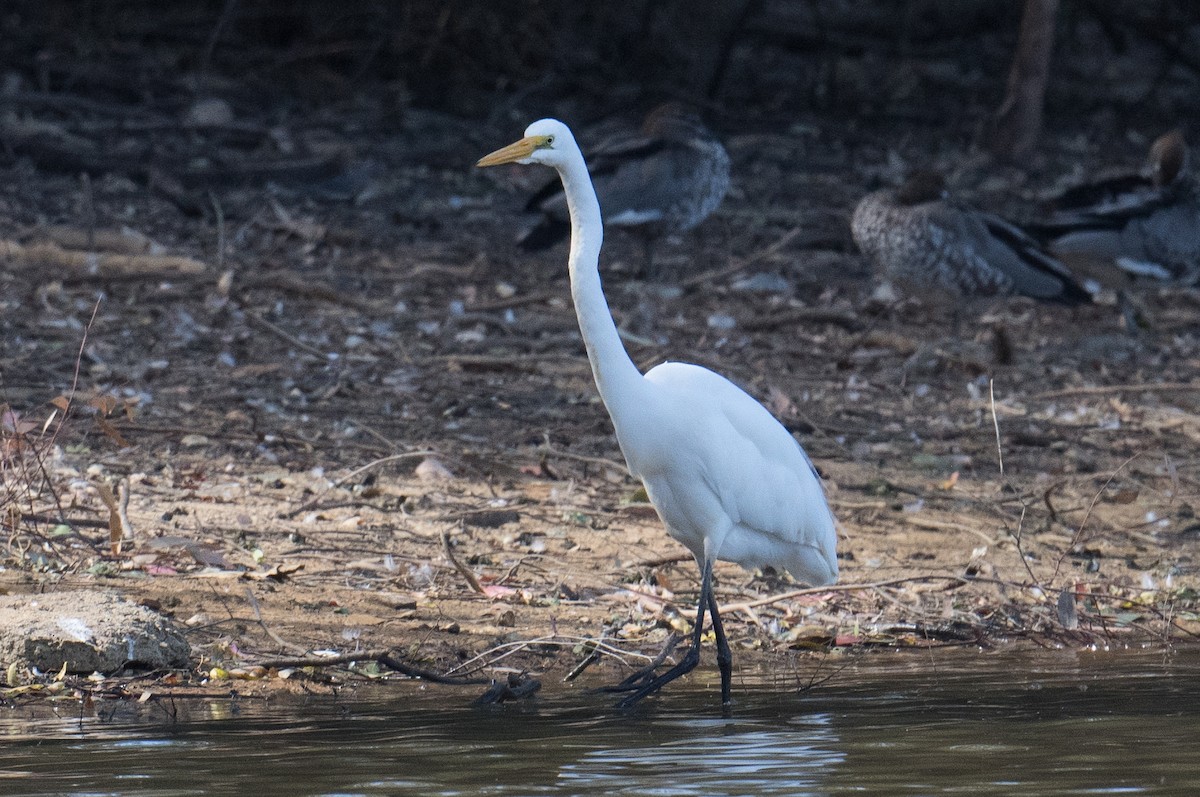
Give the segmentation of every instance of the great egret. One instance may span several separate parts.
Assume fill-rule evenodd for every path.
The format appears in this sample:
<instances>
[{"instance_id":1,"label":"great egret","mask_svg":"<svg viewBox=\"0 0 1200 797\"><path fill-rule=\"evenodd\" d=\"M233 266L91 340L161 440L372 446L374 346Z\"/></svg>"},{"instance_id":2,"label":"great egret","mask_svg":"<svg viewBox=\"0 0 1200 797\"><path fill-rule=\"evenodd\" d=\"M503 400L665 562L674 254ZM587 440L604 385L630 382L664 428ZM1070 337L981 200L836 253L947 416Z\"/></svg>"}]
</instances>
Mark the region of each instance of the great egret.
<instances>
[{"instance_id":1,"label":"great egret","mask_svg":"<svg viewBox=\"0 0 1200 797\"><path fill-rule=\"evenodd\" d=\"M1091 301L1089 296L1067 269L1027 234L1001 218L974 209L947 196L941 175L930 172L916 172L899 188L876 191L861 199L851 220L852 235L860 250L879 267L886 277L919 290L927 289L959 296L990 296L1018 294L1071 305Z\"/></svg>"},{"instance_id":2,"label":"great egret","mask_svg":"<svg viewBox=\"0 0 1200 797\"><path fill-rule=\"evenodd\" d=\"M725 704L730 701L732 657L711 585L714 560L733 561L747 568L770 566L786 568L795 578L813 585L833 584L838 573L835 524L816 471L795 439L763 406L728 380L701 366L671 362L661 364L642 375L625 351L603 293L598 267L603 231L600 207L583 157L569 128L558 120L544 119L529 125L522 139L479 160L479 167L509 163L542 164L556 168L563 185L572 229L568 264L572 295L585 347L600 396L609 413L630 472L642 482L668 533L691 551L701 570L701 591L690 651L674 666L660 676L646 670L627 685L631 693L617 705L627 708L697 666L705 611L711 615Z\"/></svg>"},{"instance_id":3,"label":"great egret","mask_svg":"<svg viewBox=\"0 0 1200 797\"><path fill-rule=\"evenodd\" d=\"M1200 282L1200 186L1189 170L1189 151L1181 132L1177 130L1163 135L1152 144L1145 169L1138 173L1123 175L1070 189L1051 202L1051 214L1041 229L1054 237L1050 247L1061 256L1083 257L1110 262L1128 274L1192 284Z\"/></svg>"},{"instance_id":4,"label":"great egret","mask_svg":"<svg viewBox=\"0 0 1200 797\"><path fill-rule=\"evenodd\" d=\"M690 230L716 210L727 192L730 181L730 158L720 141L695 114L677 103L666 103L649 112L640 130L610 136L588 153L589 172L600 203L605 225L638 228L647 243L654 237ZM571 229L565 195L558 180L551 181L530 199L525 210L540 213L540 221L519 239L520 246L531 251L542 250L565 238Z\"/></svg>"}]
</instances>

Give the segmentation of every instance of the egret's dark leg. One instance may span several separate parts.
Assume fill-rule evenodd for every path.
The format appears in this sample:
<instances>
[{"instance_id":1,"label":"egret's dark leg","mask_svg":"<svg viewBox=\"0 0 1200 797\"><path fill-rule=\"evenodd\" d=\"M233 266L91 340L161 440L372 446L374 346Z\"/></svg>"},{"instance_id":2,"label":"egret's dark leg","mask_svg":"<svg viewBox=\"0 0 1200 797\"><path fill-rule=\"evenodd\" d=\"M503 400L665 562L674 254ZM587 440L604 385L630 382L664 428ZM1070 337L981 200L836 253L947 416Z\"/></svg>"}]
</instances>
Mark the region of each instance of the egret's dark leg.
<instances>
[{"instance_id":1,"label":"egret's dark leg","mask_svg":"<svg viewBox=\"0 0 1200 797\"><path fill-rule=\"evenodd\" d=\"M672 631L663 647L650 663L630 675L616 685L600 687L597 691L608 692L624 692L636 690L643 684L653 679L657 669L673 652L683 637Z\"/></svg>"},{"instance_id":2,"label":"egret's dark leg","mask_svg":"<svg viewBox=\"0 0 1200 797\"><path fill-rule=\"evenodd\" d=\"M722 702L726 705L731 704L731 686L732 654L724 631L717 601L714 592L710 589L708 597L709 601L709 612L712 622L717 650L716 658L721 677Z\"/></svg>"},{"instance_id":3,"label":"egret's dark leg","mask_svg":"<svg viewBox=\"0 0 1200 797\"><path fill-rule=\"evenodd\" d=\"M699 662L699 654L705 614L712 602L712 561L705 561L702 570L702 582L696 621L692 636L691 647L679 662L661 675L650 678L628 696L617 703L616 707L623 710L633 707L642 699L660 690L663 686L693 670Z\"/></svg>"}]
</instances>

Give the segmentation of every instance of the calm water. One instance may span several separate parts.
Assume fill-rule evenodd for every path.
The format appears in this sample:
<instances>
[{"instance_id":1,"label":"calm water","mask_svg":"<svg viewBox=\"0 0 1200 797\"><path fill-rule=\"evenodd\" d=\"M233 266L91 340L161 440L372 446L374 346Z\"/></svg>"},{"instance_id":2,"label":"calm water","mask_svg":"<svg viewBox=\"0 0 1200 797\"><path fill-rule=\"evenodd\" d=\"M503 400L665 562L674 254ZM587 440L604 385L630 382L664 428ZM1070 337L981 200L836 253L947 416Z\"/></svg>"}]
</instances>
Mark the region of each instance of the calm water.
<instances>
[{"instance_id":1,"label":"calm water","mask_svg":"<svg viewBox=\"0 0 1200 797\"><path fill-rule=\"evenodd\" d=\"M888 654L865 657L810 693L797 694L794 675L735 685L736 706L723 717L708 673L625 716L612 712L606 699L577 688L548 683L545 696L529 707L458 708L472 696L453 689L407 685L368 691L389 701L338 700L190 704L174 722L152 708L110 704L91 717L32 718L29 710L0 710L0 795L266 795L941 795L1200 795L1200 655L1095 654Z\"/></svg>"}]
</instances>

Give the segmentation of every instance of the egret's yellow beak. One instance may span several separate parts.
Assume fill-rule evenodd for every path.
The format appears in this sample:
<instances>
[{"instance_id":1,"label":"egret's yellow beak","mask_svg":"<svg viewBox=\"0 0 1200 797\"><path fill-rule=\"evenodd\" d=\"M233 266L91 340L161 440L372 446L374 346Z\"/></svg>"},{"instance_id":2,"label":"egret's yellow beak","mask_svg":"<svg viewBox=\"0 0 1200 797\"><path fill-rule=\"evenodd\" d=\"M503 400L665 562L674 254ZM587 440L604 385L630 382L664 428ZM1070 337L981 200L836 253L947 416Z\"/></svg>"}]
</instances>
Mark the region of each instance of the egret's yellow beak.
<instances>
[{"instance_id":1,"label":"egret's yellow beak","mask_svg":"<svg viewBox=\"0 0 1200 797\"><path fill-rule=\"evenodd\" d=\"M487 167L520 161L529 158L535 150L549 146L549 136L529 136L491 153L480 159L477 163L477 167Z\"/></svg>"}]
</instances>

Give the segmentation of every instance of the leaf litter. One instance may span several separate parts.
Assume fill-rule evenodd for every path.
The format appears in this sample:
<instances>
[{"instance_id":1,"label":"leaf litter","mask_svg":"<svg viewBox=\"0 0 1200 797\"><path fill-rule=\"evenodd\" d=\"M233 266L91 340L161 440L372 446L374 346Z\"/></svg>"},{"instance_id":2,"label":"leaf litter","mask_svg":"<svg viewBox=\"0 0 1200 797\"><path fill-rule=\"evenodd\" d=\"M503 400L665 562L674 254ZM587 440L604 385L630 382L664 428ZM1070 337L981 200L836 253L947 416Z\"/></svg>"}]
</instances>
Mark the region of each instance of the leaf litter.
<instances>
[{"instance_id":1,"label":"leaf litter","mask_svg":"<svg viewBox=\"0 0 1200 797\"><path fill-rule=\"evenodd\" d=\"M507 672L566 675L598 651L595 669L610 679L688 629L699 584L691 558L667 537L640 487L630 481L594 389L569 302L562 251L527 257L510 246L520 192L458 167L434 171L414 141L451 141L462 164L479 154L474 142L512 134L425 112L394 132L347 114L358 146L387 165L353 204L295 180L288 191L217 185L195 216L180 212L187 198L149 190L114 173L84 186L75 175L39 171L0 184L12 267L0 271L0 328L7 346L0 378L0 523L6 535L0 588L14 593L102 583L186 622L198 666L159 681L173 688L236 680L272 688L327 688L394 677L384 657L428 671L495 678L498 698L524 689ZM809 591L776 573L717 567L718 590L742 667L800 656L1010 643L1077 648L1194 643L1200 624L1196 559L1200 424L1196 385L1200 307L1194 291L1136 287L1158 326L1127 335L1112 297L1065 314L1024 300L996 303L977 324L926 301L878 306L864 262L846 248L815 248L772 208L802 206L821 172L792 157L792 133L758 136L762 148L735 147L746 209L764 220L750 226L733 206L672 247L676 262L705 264L659 291L628 277L641 253L636 241L613 234L605 252L606 289L634 360L647 367L669 358L711 365L764 401L801 440L824 477L840 525L841 586ZM841 220L887 164L966 155L922 128L893 144L841 141L833 124L812 134L844 179L823 198ZM284 136L315 151L330 121L297 115ZM1068 140L1051 138L1046 157L1065 174L1077 158ZM79 270L75 253L111 249L103 274ZM1012 361L994 361L996 328L1005 328ZM185 135L219 149L222 140L202 125ZM86 194L99 223L92 229L75 208ZM37 228L53 248L29 250ZM823 241L845 239L830 219Z\"/></svg>"}]
</instances>

